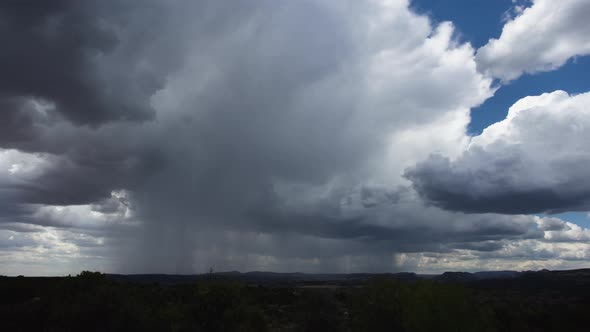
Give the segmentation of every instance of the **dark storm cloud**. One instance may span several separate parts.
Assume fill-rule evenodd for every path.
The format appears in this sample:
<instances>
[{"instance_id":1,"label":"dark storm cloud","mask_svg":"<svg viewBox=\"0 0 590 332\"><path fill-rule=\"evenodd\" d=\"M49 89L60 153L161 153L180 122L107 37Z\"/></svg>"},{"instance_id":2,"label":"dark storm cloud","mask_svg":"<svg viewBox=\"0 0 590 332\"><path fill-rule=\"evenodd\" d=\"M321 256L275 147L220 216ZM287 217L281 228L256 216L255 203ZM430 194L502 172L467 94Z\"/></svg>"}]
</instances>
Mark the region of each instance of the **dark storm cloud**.
<instances>
[{"instance_id":1,"label":"dark storm cloud","mask_svg":"<svg viewBox=\"0 0 590 332\"><path fill-rule=\"evenodd\" d=\"M297 211L284 210L264 215L251 216L260 231L271 233L292 233L331 239L360 241L368 245L379 244L393 251L417 251L438 248L442 246L453 247L453 243L473 243L473 248L478 246L474 243L510 239L537 239L543 237L543 233L531 219L515 220L510 217L492 214L484 215L468 215L441 211L435 208L420 207L425 211L417 212L419 204L409 208L394 202L393 205L382 205L367 209L358 217L346 217L334 207L330 208L324 205L316 211L303 215ZM385 218L386 223L378 222L380 218ZM552 224L551 219L544 224Z\"/></svg>"},{"instance_id":2,"label":"dark storm cloud","mask_svg":"<svg viewBox=\"0 0 590 332\"><path fill-rule=\"evenodd\" d=\"M118 32L125 28L127 24L122 17L112 15L113 11L128 10L117 1L95 2L65 0L51 1L8 1L0 3L0 39L4 46L0 58L0 97L2 101L2 114L7 114L12 128L27 131L31 124L26 114L22 114L20 102L25 98L41 99L55 104L55 110L69 120L77 124L98 125L107 121L122 120L145 120L153 116L148 97L162 84L164 76L141 70L139 65L118 56L117 51L126 35ZM119 69L108 64L109 59L117 57L127 63L118 63ZM115 72L124 67L126 72Z\"/></svg>"},{"instance_id":3,"label":"dark storm cloud","mask_svg":"<svg viewBox=\"0 0 590 332\"><path fill-rule=\"evenodd\" d=\"M116 155L112 156L96 154L88 159L79 158L58 160L38 178L34 181L23 184L14 185L14 190L18 193L16 197L21 203L35 204L68 205L90 204L101 201L110 197L113 190L134 188L146 176L158 168L159 162L156 157L152 157L147 153L136 151L136 155L124 157Z\"/></svg>"},{"instance_id":4,"label":"dark storm cloud","mask_svg":"<svg viewBox=\"0 0 590 332\"><path fill-rule=\"evenodd\" d=\"M175 6L160 1L142 1L141 5L118 0L95 2L62 0L47 2L28 1L7 1L0 3L0 38L6 46L0 57L0 107L2 118L0 122L0 147L35 153L43 153L52 163L36 180L9 184L4 189L13 191L13 202L63 205L92 203L109 197L112 189L132 189L163 163L160 145L165 136L154 139L154 112L150 98L163 87L168 75L182 66L187 46L208 48L216 42L216 35L235 30L234 21L246 20L257 6L203 1L196 3L180 2Z\"/></svg>"},{"instance_id":5,"label":"dark storm cloud","mask_svg":"<svg viewBox=\"0 0 590 332\"><path fill-rule=\"evenodd\" d=\"M336 107L350 108L343 100L332 102L319 94L331 89L319 87L317 96L309 93L310 107L297 96L311 85L334 73L351 52L343 23L325 8L312 2L279 5L265 0L255 5L212 2L180 2L178 8L165 6L145 9L116 1L97 4L64 0L53 5L36 7L32 2L4 3L0 8L3 39L14 47L0 57L0 68L5 74L0 81L0 94L6 122L2 122L1 147L41 153L48 162L39 176L25 181L12 181L2 188L10 192L10 205L42 204L59 205L98 204L118 189L132 189L139 216L147 223L182 232L185 223L206 227L220 223L231 229L243 216L244 211L273 205L276 199L269 185L273 177L323 183L340 169L351 168L361 153L359 136L349 138L341 129L349 123L340 114L319 111ZM152 120L151 99L173 69L181 65L184 45L190 46L196 70L187 67L189 81L183 86L204 86L188 93L195 96L178 107L180 113L169 115L165 109L155 122L139 123L129 120ZM5 208L11 220L63 227L75 222L54 220L52 216L27 218ZM191 242L184 247L176 240L177 256L190 255ZM109 212L108 206L101 206L98 212Z\"/></svg>"},{"instance_id":6,"label":"dark storm cloud","mask_svg":"<svg viewBox=\"0 0 590 332\"><path fill-rule=\"evenodd\" d=\"M211 83L202 100L195 100L186 115L202 109L206 117L198 117L182 131L199 131L190 140L199 140L204 159L193 161L201 164L192 173L206 193L202 196L217 201L206 205L213 207L225 197L216 197L215 192L225 195L227 188L218 181L224 173L229 185L239 187L243 180L254 188L263 186L269 171L265 158L280 154L281 150L296 150L302 154L296 158L277 157L269 166L280 170L281 176L325 178L335 165L349 165L356 156L343 150L349 140L325 135L327 121L333 122L332 133L341 124L335 118L317 113L315 122L294 118L297 124L278 117L295 90L335 70L342 56L343 34L334 28L333 17L311 2L281 7L264 1L255 5L210 2L182 3L177 7L147 1L140 9L125 2L109 1L99 4L65 0L51 5L37 7L30 1L5 3L0 9L5 40L13 46L0 57L0 65L6 73L0 82L1 102L6 121L1 123L0 146L32 152L43 152L56 155L56 163L36 181L16 186L17 195L22 202L61 205L89 203L108 197L112 190L122 188L131 189L162 162L176 163L178 158L163 150L172 149L174 154L187 147L168 147L163 141L170 139L165 131L153 134L153 124L148 129L121 121L151 119L150 97L161 87L167 74L182 63L184 44L196 48L206 61L203 66L221 68L221 76ZM294 139L300 126L305 126L316 123L307 129L309 141L300 142ZM277 30L274 16L257 17L262 10L283 19ZM318 149L306 152L310 140L319 142ZM33 100L43 103L44 111L39 111ZM299 24L303 19L315 23L304 27ZM321 58L315 56L309 49L323 53ZM314 159L313 168L308 167L308 158ZM249 28L252 19L257 19L257 24ZM265 139L274 135L284 136L277 139ZM282 35L290 35L289 41L283 40ZM288 58L293 65L283 66ZM75 128L88 124L92 128ZM338 154L326 151L339 149ZM340 146L332 146L340 139Z\"/></svg>"},{"instance_id":7,"label":"dark storm cloud","mask_svg":"<svg viewBox=\"0 0 590 332\"><path fill-rule=\"evenodd\" d=\"M70 133L70 126L44 136L42 148L47 151L37 155L37 159L33 159L28 167L38 168L33 175L20 175L19 170L14 174L7 173L2 181L1 195L6 205L33 204L72 205L98 203L110 197L113 190L131 189L137 186L144 178L158 169L162 162L154 148L140 145L133 139L129 138L128 134L111 136L102 134L95 136L75 130ZM20 154L13 157L8 166L12 163L19 169L23 156L33 156Z\"/></svg>"},{"instance_id":8,"label":"dark storm cloud","mask_svg":"<svg viewBox=\"0 0 590 332\"><path fill-rule=\"evenodd\" d=\"M2 199L2 203L0 203L0 223L5 222L11 222L15 219L29 214L34 210L29 207L19 202L15 202L11 196L0 195L0 199Z\"/></svg>"},{"instance_id":9,"label":"dark storm cloud","mask_svg":"<svg viewBox=\"0 0 590 332\"><path fill-rule=\"evenodd\" d=\"M0 147L18 149L22 151L48 153L53 164L36 180L10 184L3 189L13 191L12 200L18 204L25 203L62 205L91 203L109 196L112 190L131 186L154 161L143 149L131 146L129 136L113 133L113 129L97 130L98 126L104 126L110 123L128 123L153 119L154 114L149 97L161 87L168 72L178 64L173 64L179 58L173 53L165 59L159 54L163 41L156 36L148 37L136 27L150 22L150 28L157 30L165 24L158 17L166 11L147 0L140 9L120 1L93 2L64 0L52 1L9 1L0 3L0 38L5 46L0 55L0 107L2 119L0 123ZM122 133L134 131L132 126L123 129ZM140 44L147 39L149 44Z\"/></svg>"},{"instance_id":10,"label":"dark storm cloud","mask_svg":"<svg viewBox=\"0 0 590 332\"><path fill-rule=\"evenodd\" d=\"M588 105L590 93L570 95L562 90L537 96L530 96L517 101L509 110L506 119L489 127L479 136L473 137L471 144L459 157L452 160L440 155L434 155L406 171L405 175L424 199L444 209L474 213L489 212L517 214L522 213L554 213L566 211L588 211L590 207L590 180L587 173L590 168L590 152L586 143L590 126Z\"/></svg>"},{"instance_id":11,"label":"dark storm cloud","mask_svg":"<svg viewBox=\"0 0 590 332\"><path fill-rule=\"evenodd\" d=\"M406 170L405 175L412 183L417 192L426 200L444 209L474 213L487 212L516 214L525 213L554 213L566 211L590 211L590 179L587 174L590 167L590 152L587 142L590 125L588 103L590 99L590 93L571 95L561 90L536 96L529 96L518 101L510 108L506 119L485 129L481 135L472 138L470 146L458 157L452 160L442 155L432 155L426 160Z\"/></svg>"},{"instance_id":12,"label":"dark storm cloud","mask_svg":"<svg viewBox=\"0 0 590 332\"><path fill-rule=\"evenodd\" d=\"M396 189L400 181L397 169L406 150L423 149L436 139L416 137L391 148L392 135L411 132L417 124L439 129L441 119L451 119L462 140L466 110L489 96L489 81L476 72L471 48L453 43L450 24L434 32L425 20L407 12L403 0L382 6L354 1L339 2L307 1L284 2L258 1L95 2L63 1L37 8L29 2L1 4L1 24L19 33L3 32L3 38L14 40L14 50L0 56L0 68L11 75L0 82L0 100L6 121L0 123L0 147L38 154L45 163L36 176L7 174L5 221L37 224L60 231L81 231L93 238L65 236L64 241L94 249L103 235L126 272L189 272L222 259L251 269L258 258L321 259L327 269L342 265L342 255L356 255L357 267L368 268L374 258L378 269L390 263L394 252L452 252L461 248L485 252L502 249L503 242L542 238L543 234L531 217L458 214L422 204L411 189ZM448 84L447 76L460 77L461 86ZM130 194L122 198L112 194L120 189ZM280 261L271 267L287 269ZM456 145L452 139L440 146ZM130 221L125 214L132 205Z\"/></svg>"},{"instance_id":13,"label":"dark storm cloud","mask_svg":"<svg viewBox=\"0 0 590 332\"><path fill-rule=\"evenodd\" d=\"M33 128L34 118L30 109L26 107L31 105L23 98L19 97L0 97L0 107L2 119L0 123L0 141L4 145L12 146L18 143L32 139L35 133Z\"/></svg>"},{"instance_id":14,"label":"dark storm cloud","mask_svg":"<svg viewBox=\"0 0 590 332\"><path fill-rule=\"evenodd\" d=\"M456 249L464 249L482 252L493 252L497 251L501 249L505 246L505 243L501 241L483 241L479 242L472 242L454 243L449 246Z\"/></svg>"},{"instance_id":15,"label":"dark storm cloud","mask_svg":"<svg viewBox=\"0 0 590 332\"><path fill-rule=\"evenodd\" d=\"M37 225L30 224L30 223L8 222L7 223L1 222L0 225L0 229L5 230L21 233L32 233L39 232L43 231L43 228Z\"/></svg>"},{"instance_id":16,"label":"dark storm cloud","mask_svg":"<svg viewBox=\"0 0 590 332\"><path fill-rule=\"evenodd\" d=\"M569 162L565 160L554 162L546 161L556 170L563 174L559 182L555 181L549 184L544 180L552 178L553 174L548 173L544 179L533 182L532 175L526 173L527 164L534 168L534 161L527 161L520 155L501 152L473 149L457 161L451 162L448 158L438 155L433 155L427 160L407 170L404 175L412 182L414 188L426 201L444 209L472 213L501 213L512 214L557 213L567 211L587 211L590 207L590 185L584 171L579 170L578 161ZM480 165L483 160L486 166ZM477 165L472 168L468 165Z\"/></svg>"}]
</instances>

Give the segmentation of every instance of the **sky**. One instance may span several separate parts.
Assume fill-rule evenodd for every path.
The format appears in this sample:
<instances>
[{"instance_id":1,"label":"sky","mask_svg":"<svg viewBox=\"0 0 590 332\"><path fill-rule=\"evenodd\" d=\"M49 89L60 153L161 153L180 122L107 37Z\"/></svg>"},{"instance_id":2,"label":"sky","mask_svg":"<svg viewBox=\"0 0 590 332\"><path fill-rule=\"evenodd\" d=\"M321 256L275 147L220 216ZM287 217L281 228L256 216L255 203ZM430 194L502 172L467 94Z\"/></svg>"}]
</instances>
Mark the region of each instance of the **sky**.
<instances>
[{"instance_id":1,"label":"sky","mask_svg":"<svg viewBox=\"0 0 590 332\"><path fill-rule=\"evenodd\" d=\"M438 273L448 271L566 269L589 267L590 252L590 81L584 73L590 72L590 0L501 0L484 2L419 0L184 1L146 0L140 4L123 0L91 1L58 0L49 2L11 1L0 3L0 35L6 46L0 57L0 275L66 275L91 270L113 273L196 273L233 270L319 273L398 272Z\"/></svg>"}]
</instances>

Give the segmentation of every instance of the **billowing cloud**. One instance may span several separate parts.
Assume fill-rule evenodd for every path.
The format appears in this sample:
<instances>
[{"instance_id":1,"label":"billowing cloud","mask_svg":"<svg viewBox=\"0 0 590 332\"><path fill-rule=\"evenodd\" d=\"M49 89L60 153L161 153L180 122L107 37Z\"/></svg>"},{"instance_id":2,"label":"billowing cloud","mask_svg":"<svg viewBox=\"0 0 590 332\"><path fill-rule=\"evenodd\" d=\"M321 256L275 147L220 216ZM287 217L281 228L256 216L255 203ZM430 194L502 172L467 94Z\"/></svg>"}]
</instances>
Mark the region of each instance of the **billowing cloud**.
<instances>
[{"instance_id":1,"label":"billowing cloud","mask_svg":"<svg viewBox=\"0 0 590 332\"><path fill-rule=\"evenodd\" d=\"M510 108L506 119L485 129L481 135L473 138L467 150L457 158L453 159L439 155L433 155L426 161L408 170L406 175L413 183L415 189L427 200L446 209L470 212L529 213L590 210L590 183L587 176L590 165L590 151L587 145L590 122L590 93L571 96L561 90L551 93L521 99Z\"/></svg>"},{"instance_id":2,"label":"billowing cloud","mask_svg":"<svg viewBox=\"0 0 590 332\"><path fill-rule=\"evenodd\" d=\"M487 44L478 50L476 59L479 69L494 77L507 81L515 79L524 73L532 73L553 70L561 66L573 57L586 55L590 54L590 41L587 37L590 33L590 22L587 18L590 13L590 2L583 0L533 0L531 6L525 9L523 5L516 5L516 17L507 21L499 38L490 40Z\"/></svg>"}]
</instances>

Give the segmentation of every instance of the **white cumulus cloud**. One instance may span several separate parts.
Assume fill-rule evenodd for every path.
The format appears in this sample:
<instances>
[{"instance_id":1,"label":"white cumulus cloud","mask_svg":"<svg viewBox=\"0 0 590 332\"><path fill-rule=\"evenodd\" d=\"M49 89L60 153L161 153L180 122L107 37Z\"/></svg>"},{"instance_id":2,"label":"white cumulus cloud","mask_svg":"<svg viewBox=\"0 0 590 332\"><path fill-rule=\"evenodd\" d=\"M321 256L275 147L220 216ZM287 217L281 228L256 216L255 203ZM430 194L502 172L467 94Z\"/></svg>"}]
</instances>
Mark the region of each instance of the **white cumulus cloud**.
<instances>
[{"instance_id":1,"label":"white cumulus cloud","mask_svg":"<svg viewBox=\"0 0 590 332\"><path fill-rule=\"evenodd\" d=\"M517 16L507 21L499 38L490 40L487 44L478 50L477 57L478 68L493 77L508 81L515 79L524 73L532 73L552 70L561 66L571 58L590 54L590 19L590 2L586 0L534 0L531 6L527 8L517 5Z\"/></svg>"}]
</instances>

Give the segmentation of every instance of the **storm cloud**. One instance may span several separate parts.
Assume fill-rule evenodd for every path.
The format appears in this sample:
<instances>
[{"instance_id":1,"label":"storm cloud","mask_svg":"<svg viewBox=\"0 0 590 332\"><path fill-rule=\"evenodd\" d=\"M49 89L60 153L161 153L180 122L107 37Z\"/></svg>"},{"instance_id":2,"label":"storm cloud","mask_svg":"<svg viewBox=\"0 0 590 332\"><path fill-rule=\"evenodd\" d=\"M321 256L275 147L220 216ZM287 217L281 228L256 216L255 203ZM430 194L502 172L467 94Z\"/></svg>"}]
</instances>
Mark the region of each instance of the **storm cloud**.
<instances>
[{"instance_id":1,"label":"storm cloud","mask_svg":"<svg viewBox=\"0 0 590 332\"><path fill-rule=\"evenodd\" d=\"M3 120L0 124L0 248L7 248L0 258L10 272L23 269L24 262L41 257L65 265L64 271L83 266L118 272L201 272L210 269L333 271L379 271L419 267L437 255L471 255L475 257L515 257L526 251L513 249L565 242L571 247L553 252L553 258L574 249L573 238L586 236L582 228L568 235L566 224L537 217L511 214L537 211L521 196L525 209L507 209L501 199L511 200L512 183L505 181L500 201L469 201L470 190L486 191L446 168L488 150L477 150L466 132L470 110L494 95L493 78L479 71L474 48L458 40L452 22L433 23L428 17L415 14L404 0L376 1L147 1L140 3L113 0L100 2L60 1L39 5L31 1L9 1L0 5L0 36L10 48L0 56L0 102ZM490 168L519 166L525 153L499 157ZM544 204L542 210L571 208L571 204ZM461 189L456 194L440 183ZM41 269L56 271L45 262Z\"/></svg>"},{"instance_id":2,"label":"storm cloud","mask_svg":"<svg viewBox=\"0 0 590 332\"><path fill-rule=\"evenodd\" d=\"M590 97L588 93L571 96L561 90L551 93L522 99L511 107L506 119L487 128L481 135L474 138L464 153L454 160L440 155L433 155L427 160L407 170L406 177L412 181L415 189L427 200L446 209L470 212L523 213L553 213L567 211L586 211L590 209L590 183L587 175L590 168L590 151L585 143L588 139L589 113L588 104Z\"/></svg>"},{"instance_id":3,"label":"storm cloud","mask_svg":"<svg viewBox=\"0 0 590 332\"><path fill-rule=\"evenodd\" d=\"M0 4L0 38L6 46L0 57L0 69L3 74L0 80L0 94L4 103L14 103L13 107L6 107L5 113L9 113L9 123L14 130L16 125L32 125L31 115L21 109L28 97L48 101L58 114L77 124L96 125L109 121L122 120L141 120L153 117L153 109L149 107L148 98L163 84L164 76L149 70L151 59L132 58L122 53L134 37L126 33L126 28L133 24L132 9L110 1L110 6L65 0L59 0L40 4L35 1L7 1ZM124 16L118 15L120 11L128 13Z\"/></svg>"}]
</instances>

